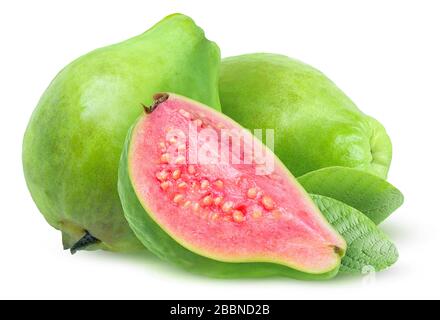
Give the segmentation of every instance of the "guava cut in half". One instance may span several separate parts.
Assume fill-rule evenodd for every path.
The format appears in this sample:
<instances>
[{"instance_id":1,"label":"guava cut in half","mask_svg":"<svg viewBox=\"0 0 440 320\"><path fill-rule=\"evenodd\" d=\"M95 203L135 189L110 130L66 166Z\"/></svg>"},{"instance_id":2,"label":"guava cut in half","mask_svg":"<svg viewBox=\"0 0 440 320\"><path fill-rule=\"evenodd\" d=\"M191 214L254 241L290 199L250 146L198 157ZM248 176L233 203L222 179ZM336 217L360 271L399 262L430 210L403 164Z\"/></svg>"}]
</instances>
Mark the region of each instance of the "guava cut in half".
<instances>
[{"instance_id":1,"label":"guava cut in half","mask_svg":"<svg viewBox=\"0 0 440 320\"><path fill-rule=\"evenodd\" d=\"M248 131L224 115L188 98L168 93L156 94L154 104L148 108L130 130L120 164L118 189L126 217L132 229L143 244L158 256L194 272L219 277L285 276L302 279L319 279L330 278L336 274L346 250L346 244L343 238L332 228L301 186L273 153Z\"/></svg>"}]
</instances>

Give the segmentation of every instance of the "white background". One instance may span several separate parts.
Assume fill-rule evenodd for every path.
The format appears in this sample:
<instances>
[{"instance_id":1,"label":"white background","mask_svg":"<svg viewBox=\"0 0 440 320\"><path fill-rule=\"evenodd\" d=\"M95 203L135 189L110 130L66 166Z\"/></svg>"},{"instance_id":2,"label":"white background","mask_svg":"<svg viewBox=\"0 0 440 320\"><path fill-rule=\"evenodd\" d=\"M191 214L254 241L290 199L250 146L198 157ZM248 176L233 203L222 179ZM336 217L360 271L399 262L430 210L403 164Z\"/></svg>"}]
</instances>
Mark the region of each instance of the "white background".
<instances>
[{"instance_id":1,"label":"white background","mask_svg":"<svg viewBox=\"0 0 440 320\"><path fill-rule=\"evenodd\" d=\"M0 1L0 125L2 182L0 188L0 298L144 298L148 299L211 298L243 299L346 298L440 298L440 211L437 201L439 197L440 75L440 1L327 1L237 1L95 1L22 1ZM217 280L187 274L152 257L136 260L119 255L102 252L80 253L73 257L62 250L60 234L47 225L33 203L25 185L21 165L21 140L28 120L41 94L58 71L71 60L95 48L121 41L142 32L165 16L174 12L181 12L191 16L221 48L223 56L262 51L281 53L298 58L319 68L338 84L364 111L382 121L393 139L394 157L389 179L406 194L406 204L382 226L400 248L401 259L394 267L378 275L373 283L361 277L336 279L329 282L302 282L289 279L235 280Z\"/></svg>"}]
</instances>

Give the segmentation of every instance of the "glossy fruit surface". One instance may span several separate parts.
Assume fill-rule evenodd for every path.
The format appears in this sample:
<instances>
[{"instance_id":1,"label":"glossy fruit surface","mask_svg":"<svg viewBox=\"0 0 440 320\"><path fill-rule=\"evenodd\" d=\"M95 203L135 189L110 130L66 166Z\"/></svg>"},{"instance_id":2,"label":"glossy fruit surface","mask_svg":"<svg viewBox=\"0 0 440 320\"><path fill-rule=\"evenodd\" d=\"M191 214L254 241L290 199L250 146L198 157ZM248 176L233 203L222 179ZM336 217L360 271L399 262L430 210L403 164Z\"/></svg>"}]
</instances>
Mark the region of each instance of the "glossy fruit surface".
<instances>
[{"instance_id":1,"label":"glossy fruit surface","mask_svg":"<svg viewBox=\"0 0 440 320\"><path fill-rule=\"evenodd\" d=\"M382 125L377 121L361 112L355 105L335 84L319 71L303 63L285 56L270 54L249 54L223 59L220 75L220 97L224 113L248 129L275 129L275 153L296 177L318 169L333 166L340 166L357 168L386 179L391 160L392 151L390 140Z\"/></svg>"}]
</instances>

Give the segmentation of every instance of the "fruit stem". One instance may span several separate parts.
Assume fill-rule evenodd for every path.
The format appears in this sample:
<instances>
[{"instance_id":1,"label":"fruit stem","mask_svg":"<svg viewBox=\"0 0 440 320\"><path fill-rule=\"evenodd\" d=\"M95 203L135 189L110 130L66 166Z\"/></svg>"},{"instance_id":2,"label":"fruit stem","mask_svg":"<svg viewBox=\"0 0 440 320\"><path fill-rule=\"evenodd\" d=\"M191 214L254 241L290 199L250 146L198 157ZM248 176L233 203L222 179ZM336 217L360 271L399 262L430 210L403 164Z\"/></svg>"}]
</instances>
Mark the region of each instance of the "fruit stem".
<instances>
[{"instance_id":1,"label":"fruit stem","mask_svg":"<svg viewBox=\"0 0 440 320\"><path fill-rule=\"evenodd\" d=\"M338 246L334 246L334 252L340 256L341 257L343 257L345 255L345 251L339 247Z\"/></svg>"},{"instance_id":2,"label":"fruit stem","mask_svg":"<svg viewBox=\"0 0 440 320\"><path fill-rule=\"evenodd\" d=\"M94 237L93 237L86 229L85 234L79 241L74 244L70 250L71 254L73 255L78 251L82 250L91 245L96 244L101 242L100 240Z\"/></svg>"},{"instance_id":3,"label":"fruit stem","mask_svg":"<svg viewBox=\"0 0 440 320\"><path fill-rule=\"evenodd\" d=\"M145 113L150 114L162 103L166 101L169 97L170 96L166 93L158 93L153 96L154 101L152 105L148 107L143 104L142 105L144 109Z\"/></svg>"}]
</instances>

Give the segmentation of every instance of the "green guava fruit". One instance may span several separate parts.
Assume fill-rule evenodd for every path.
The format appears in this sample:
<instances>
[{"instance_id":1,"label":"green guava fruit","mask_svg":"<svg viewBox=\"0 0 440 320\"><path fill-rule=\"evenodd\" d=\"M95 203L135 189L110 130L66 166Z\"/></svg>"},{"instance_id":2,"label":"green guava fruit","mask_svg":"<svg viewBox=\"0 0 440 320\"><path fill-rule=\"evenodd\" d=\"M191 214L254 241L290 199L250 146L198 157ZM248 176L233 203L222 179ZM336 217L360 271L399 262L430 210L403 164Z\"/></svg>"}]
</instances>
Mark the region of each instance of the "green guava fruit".
<instances>
[{"instance_id":1,"label":"green guava fruit","mask_svg":"<svg viewBox=\"0 0 440 320\"><path fill-rule=\"evenodd\" d=\"M398 259L399 255L396 246L391 242L386 234L382 231L369 219L361 212L337 200L328 197L312 194L311 197L329 222L343 236L347 243L347 249L346 254L342 260L340 271L341 273L356 274L363 274L371 272L379 272L393 265Z\"/></svg>"},{"instance_id":2,"label":"green guava fruit","mask_svg":"<svg viewBox=\"0 0 440 320\"><path fill-rule=\"evenodd\" d=\"M398 208L403 204L404 198L401 192L391 184L383 179L376 176L357 169L342 167L330 167L310 172L302 176L297 178L300 183L307 192L330 197L345 203L363 213L376 224L379 224L387 218Z\"/></svg>"},{"instance_id":3,"label":"green guava fruit","mask_svg":"<svg viewBox=\"0 0 440 320\"><path fill-rule=\"evenodd\" d=\"M220 73L220 98L223 112L246 128L253 129L275 129L274 152L296 177L321 168L332 166L340 166L356 168L386 178L391 161L392 149L390 140L383 126L376 120L362 113L355 105L335 84L319 71L303 63L285 56L260 53L262 54L251 54L228 58L223 60Z\"/></svg>"},{"instance_id":4,"label":"green guava fruit","mask_svg":"<svg viewBox=\"0 0 440 320\"><path fill-rule=\"evenodd\" d=\"M148 249L160 257L193 272L216 277L245 277L284 276L302 279L328 279L337 273L346 249L346 242L328 223L313 202L291 174L269 149L238 124L224 115L192 100L173 94L162 93L155 96L156 102L142 115L129 132L121 159L118 190L127 220L137 236Z\"/></svg>"},{"instance_id":5,"label":"green guava fruit","mask_svg":"<svg viewBox=\"0 0 440 320\"><path fill-rule=\"evenodd\" d=\"M194 24L192 19L179 13L167 17L144 33L126 41L93 51L72 62L59 73L45 92L32 116L24 137L23 150L23 163L26 180L34 201L51 226L62 231L64 246L73 252L86 247L90 249L100 248L116 251L130 251L143 248L129 227L124 217L117 190L117 176L119 160L127 131L143 110L141 104L149 105L153 94L158 91L172 90L219 109L218 86L218 70L220 62L219 50L216 44L206 39L203 30Z\"/></svg>"}]
</instances>

